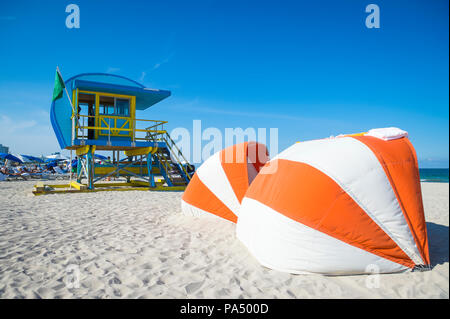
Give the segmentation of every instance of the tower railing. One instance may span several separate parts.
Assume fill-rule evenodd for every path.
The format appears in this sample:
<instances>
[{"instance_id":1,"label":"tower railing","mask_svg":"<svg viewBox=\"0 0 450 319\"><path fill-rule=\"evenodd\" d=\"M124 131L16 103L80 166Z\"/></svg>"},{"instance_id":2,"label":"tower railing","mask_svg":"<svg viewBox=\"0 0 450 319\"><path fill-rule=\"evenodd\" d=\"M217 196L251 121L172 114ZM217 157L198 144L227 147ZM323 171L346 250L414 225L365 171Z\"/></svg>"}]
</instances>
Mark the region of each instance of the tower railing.
<instances>
[{"instance_id":1,"label":"tower railing","mask_svg":"<svg viewBox=\"0 0 450 319\"><path fill-rule=\"evenodd\" d=\"M147 133L147 138L153 141L161 141L165 143L170 153L173 158L175 163L179 168L182 174L189 180L191 180L191 176L188 171L187 167L192 170L194 170L194 168L185 157L179 148L170 136L165 130L156 130L159 132L164 131L164 133ZM149 130L156 128L160 125L162 129L165 123L160 124L156 124L146 128ZM162 163L164 167L163 168L167 171L166 167L171 166L167 163ZM159 158L159 160L165 161L165 159Z\"/></svg>"},{"instance_id":2,"label":"tower railing","mask_svg":"<svg viewBox=\"0 0 450 319\"><path fill-rule=\"evenodd\" d=\"M192 172L196 169L188 161L179 148L167 132L164 127L167 121L139 119L134 119L127 117L108 115L94 116L96 115L83 115L79 114L75 122L75 138L81 140L81 145L84 145L84 141L88 139L94 139L101 135L107 139L109 145L111 145L111 140L117 137L126 137L132 141L132 147L137 146L133 143L137 141L150 142L161 142L169 152L168 157L164 154L164 148L158 148L154 155L157 159L160 166L160 170L166 180L171 185L180 185L178 178L184 179L187 184L192 179ZM93 129L95 137L88 131ZM141 129L138 125L142 126L151 125Z\"/></svg>"},{"instance_id":3,"label":"tower railing","mask_svg":"<svg viewBox=\"0 0 450 319\"><path fill-rule=\"evenodd\" d=\"M164 125L167 121L140 119L132 119L129 117L102 115L99 117L92 115L83 115L79 114L75 126L75 138L78 139L84 140L89 138L88 133L89 129L99 133L102 132L108 132L101 134L107 136L109 141L112 137L122 136L131 138L133 142L136 141L143 141L162 140L162 137L167 133L164 129ZM152 123L152 125L144 129L136 127L137 125L142 123ZM94 125L89 125L89 120L90 118L94 119L95 123ZM121 120L125 123L120 123ZM128 123L128 127L124 127L127 125Z\"/></svg>"}]
</instances>

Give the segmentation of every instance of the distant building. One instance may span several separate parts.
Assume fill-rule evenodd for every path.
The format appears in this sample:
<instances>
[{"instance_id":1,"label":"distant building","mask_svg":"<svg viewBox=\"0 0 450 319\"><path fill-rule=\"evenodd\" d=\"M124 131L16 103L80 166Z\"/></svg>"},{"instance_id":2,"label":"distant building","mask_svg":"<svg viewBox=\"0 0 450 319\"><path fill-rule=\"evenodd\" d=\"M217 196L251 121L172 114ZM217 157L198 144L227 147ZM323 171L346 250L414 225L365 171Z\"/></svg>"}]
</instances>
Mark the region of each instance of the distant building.
<instances>
[{"instance_id":1,"label":"distant building","mask_svg":"<svg viewBox=\"0 0 450 319\"><path fill-rule=\"evenodd\" d=\"M1 143L0 146L0 153L9 153L9 147L5 146L4 147Z\"/></svg>"}]
</instances>

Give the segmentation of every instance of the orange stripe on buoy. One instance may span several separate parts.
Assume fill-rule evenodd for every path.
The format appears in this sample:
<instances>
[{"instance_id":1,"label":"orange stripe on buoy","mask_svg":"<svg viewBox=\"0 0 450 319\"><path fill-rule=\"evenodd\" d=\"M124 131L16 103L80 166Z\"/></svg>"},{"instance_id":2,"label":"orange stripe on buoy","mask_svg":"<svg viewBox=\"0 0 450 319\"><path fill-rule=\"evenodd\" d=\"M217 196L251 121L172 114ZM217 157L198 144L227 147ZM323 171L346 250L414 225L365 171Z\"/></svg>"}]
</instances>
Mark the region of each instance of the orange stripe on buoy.
<instances>
[{"instance_id":1,"label":"orange stripe on buoy","mask_svg":"<svg viewBox=\"0 0 450 319\"><path fill-rule=\"evenodd\" d=\"M220 159L222 167L233 190L240 204L249 185L248 179L247 162L247 142L242 143L228 147L221 151L220 155Z\"/></svg>"},{"instance_id":2,"label":"orange stripe on buoy","mask_svg":"<svg viewBox=\"0 0 450 319\"><path fill-rule=\"evenodd\" d=\"M359 136L354 138L368 146L376 156L383 168L394 192L410 229L417 247L425 264L430 265L426 225L424 213L419 173L417 159L415 151L408 138L402 138L389 141L385 141L371 136Z\"/></svg>"},{"instance_id":3,"label":"orange stripe on buoy","mask_svg":"<svg viewBox=\"0 0 450 319\"><path fill-rule=\"evenodd\" d=\"M265 145L255 142L245 142L231 146L221 151L220 158L222 167L240 204L249 186L248 165L253 165L258 172L268 160L268 153Z\"/></svg>"},{"instance_id":4,"label":"orange stripe on buoy","mask_svg":"<svg viewBox=\"0 0 450 319\"><path fill-rule=\"evenodd\" d=\"M204 211L206 211L228 220L237 223L237 216L221 201L212 193L210 189L205 186L205 185L195 173L183 195L182 198L185 202Z\"/></svg>"}]
</instances>

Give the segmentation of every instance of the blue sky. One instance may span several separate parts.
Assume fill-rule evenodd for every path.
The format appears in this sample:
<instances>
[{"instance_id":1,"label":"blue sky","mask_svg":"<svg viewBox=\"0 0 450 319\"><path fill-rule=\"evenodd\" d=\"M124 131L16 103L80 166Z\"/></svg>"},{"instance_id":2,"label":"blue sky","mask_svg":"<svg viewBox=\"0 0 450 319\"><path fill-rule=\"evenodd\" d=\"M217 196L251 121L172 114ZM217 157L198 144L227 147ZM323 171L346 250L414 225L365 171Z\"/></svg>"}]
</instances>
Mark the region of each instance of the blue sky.
<instances>
[{"instance_id":1,"label":"blue sky","mask_svg":"<svg viewBox=\"0 0 450 319\"><path fill-rule=\"evenodd\" d=\"M38 155L58 151L58 145L50 125L49 114L55 68L58 64L65 78L84 72L108 72L127 76L148 86L172 91L172 97L139 114L141 118L169 120L169 129L177 127L192 128L192 120L201 119L203 127L216 127L223 131L227 127L277 127L279 131L279 151L298 141L327 137L333 135L365 131L377 127L396 126L408 131L418 154L420 167L448 167L449 147L448 1L212 1L147 1L59 0L55 1L3 1L0 5L0 143L10 146L12 152ZM374 2L380 7L381 29L365 28L365 6ZM80 7L81 29L69 29L65 27L66 5L74 3Z\"/></svg>"}]
</instances>

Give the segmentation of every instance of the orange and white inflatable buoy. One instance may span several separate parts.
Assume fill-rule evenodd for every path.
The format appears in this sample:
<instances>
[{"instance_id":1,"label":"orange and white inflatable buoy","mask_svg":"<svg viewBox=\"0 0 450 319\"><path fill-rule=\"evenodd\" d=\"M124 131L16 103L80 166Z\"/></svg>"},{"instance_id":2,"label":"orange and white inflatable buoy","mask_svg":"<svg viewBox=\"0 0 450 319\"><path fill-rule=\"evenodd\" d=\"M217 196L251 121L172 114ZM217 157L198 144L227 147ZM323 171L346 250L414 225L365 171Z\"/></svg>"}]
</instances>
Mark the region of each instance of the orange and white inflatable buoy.
<instances>
[{"instance_id":1,"label":"orange and white inflatable buoy","mask_svg":"<svg viewBox=\"0 0 450 319\"><path fill-rule=\"evenodd\" d=\"M430 265L426 227L416 154L406 134L391 139L369 134L348 136L297 143L288 148L266 164L261 170L249 187L242 202L237 225L237 236L262 265L281 271L293 273L350 274L397 272Z\"/></svg>"},{"instance_id":2,"label":"orange and white inflatable buoy","mask_svg":"<svg viewBox=\"0 0 450 319\"><path fill-rule=\"evenodd\" d=\"M216 153L207 159L197 170L187 187L182 197L181 204L183 213L196 216L206 213L212 214L236 223L240 204L249 186L262 167L268 160L268 152L266 146L260 143L254 142L243 142L245 143L236 144Z\"/></svg>"}]
</instances>

